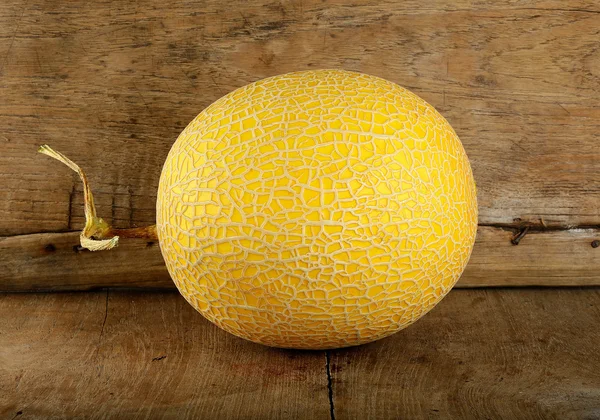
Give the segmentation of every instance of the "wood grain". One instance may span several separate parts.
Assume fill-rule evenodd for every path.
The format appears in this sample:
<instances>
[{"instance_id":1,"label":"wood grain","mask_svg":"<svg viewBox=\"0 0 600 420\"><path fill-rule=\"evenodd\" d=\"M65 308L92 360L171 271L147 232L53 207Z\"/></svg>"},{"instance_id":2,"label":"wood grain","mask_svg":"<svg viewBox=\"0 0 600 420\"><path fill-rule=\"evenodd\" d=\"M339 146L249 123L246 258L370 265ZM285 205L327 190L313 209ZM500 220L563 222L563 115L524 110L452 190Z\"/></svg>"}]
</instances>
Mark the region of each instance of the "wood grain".
<instances>
[{"instance_id":1,"label":"wood grain","mask_svg":"<svg viewBox=\"0 0 600 420\"><path fill-rule=\"evenodd\" d=\"M117 249L101 252L91 252L78 249L79 236L77 232L64 233L37 234L0 238L0 291L47 291L86 290L105 287L144 288L174 288L162 259L158 243L132 239L123 239ZM600 247L594 249L591 245L594 240L600 240L600 229L582 229L539 231L531 231L523 237L517 247L511 243L516 230L480 226L474 250L469 263L456 287L509 286L567 286L600 285Z\"/></svg>"},{"instance_id":2,"label":"wood grain","mask_svg":"<svg viewBox=\"0 0 600 420\"><path fill-rule=\"evenodd\" d=\"M460 1L445 5L438 3L298 0L287 2L264 0L222 2L216 0L163 2L152 0L135 3L30 1L9 0L0 5L0 236L75 230L83 226L82 191L74 173L34 151L40 143L48 143L77 161L89 173L100 214L120 228L154 223L156 192L161 166L173 141L186 124L211 102L235 88L264 77L295 70L331 67L362 71L383 77L408 87L438 108L454 126L471 158L479 191L482 224L511 223L514 218L537 221L542 216L549 226L596 226L600 224L600 152L598 147L600 90L600 15L597 2L580 0L520 2Z\"/></svg>"},{"instance_id":3,"label":"wood grain","mask_svg":"<svg viewBox=\"0 0 600 420\"><path fill-rule=\"evenodd\" d=\"M0 294L0 381L0 418L128 418L225 419L230 418L325 419L330 416L324 353L277 350L245 341L228 334L209 323L176 293L123 293L94 292L82 294Z\"/></svg>"},{"instance_id":4,"label":"wood grain","mask_svg":"<svg viewBox=\"0 0 600 420\"><path fill-rule=\"evenodd\" d=\"M3 268L0 272L0 291L53 291L88 290L106 287L145 288L175 288L169 276L157 242L149 242L145 240L130 239L122 240L118 248L108 251L93 252L82 249L79 245L79 232L35 234L0 238L0 264Z\"/></svg>"},{"instance_id":5,"label":"wood grain","mask_svg":"<svg viewBox=\"0 0 600 420\"><path fill-rule=\"evenodd\" d=\"M479 227L475 246L470 260L457 287L508 286L573 286L600 285L600 248L592 248L592 242L600 238L600 229L584 229L532 231L526 234L516 246L510 242L518 232L512 230L490 227Z\"/></svg>"},{"instance_id":6,"label":"wood grain","mask_svg":"<svg viewBox=\"0 0 600 420\"><path fill-rule=\"evenodd\" d=\"M360 347L326 352L304 352L273 349L249 343L221 331L200 316L175 292L105 292L40 294L0 294L0 403L0 418L124 418L330 418L328 381L331 388L335 419L436 418L470 418L569 419L596 418L600 409L600 360L597 356L600 334L599 288L575 289L489 289L452 291L432 312L412 326L388 338Z\"/></svg>"},{"instance_id":7,"label":"wood grain","mask_svg":"<svg viewBox=\"0 0 600 420\"><path fill-rule=\"evenodd\" d=\"M329 367L336 419L438 419L450 418L471 419L595 419L600 413L600 359L597 352L600 344L599 312L600 293L598 289L518 289L491 290L455 290L429 314L412 326L386 339L360 347L329 352Z\"/></svg>"}]
</instances>

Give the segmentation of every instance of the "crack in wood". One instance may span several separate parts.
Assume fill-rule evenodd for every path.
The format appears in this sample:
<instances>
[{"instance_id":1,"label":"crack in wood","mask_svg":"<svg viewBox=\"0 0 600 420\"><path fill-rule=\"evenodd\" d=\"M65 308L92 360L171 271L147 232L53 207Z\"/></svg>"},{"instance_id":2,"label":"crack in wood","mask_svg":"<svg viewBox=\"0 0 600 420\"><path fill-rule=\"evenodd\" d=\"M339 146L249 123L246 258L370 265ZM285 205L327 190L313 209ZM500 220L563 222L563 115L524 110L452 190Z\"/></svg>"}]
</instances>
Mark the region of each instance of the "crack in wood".
<instances>
[{"instance_id":1,"label":"crack in wood","mask_svg":"<svg viewBox=\"0 0 600 420\"><path fill-rule=\"evenodd\" d=\"M133 192L131 188L128 188L128 202L129 212L128 217L129 215L128 227L134 227L134 222L133 224L134 217Z\"/></svg>"},{"instance_id":2,"label":"crack in wood","mask_svg":"<svg viewBox=\"0 0 600 420\"><path fill-rule=\"evenodd\" d=\"M103 320L96 348L95 355L94 359L97 361L99 353L100 348L101 346L108 314L109 298L110 289L106 289L105 311ZM100 376L100 371L99 374Z\"/></svg>"},{"instance_id":3,"label":"crack in wood","mask_svg":"<svg viewBox=\"0 0 600 420\"><path fill-rule=\"evenodd\" d=\"M23 410L20 410L16 412L12 419L13 420L22 415L23 414Z\"/></svg>"},{"instance_id":4,"label":"crack in wood","mask_svg":"<svg viewBox=\"0 0 600 420\"><path fill-rule=\"evenodd\" d=\"M330 350L325 350L326 364L327 386L328 392L328 396L330 407L330 419L335 420L335 410L333 396L333 387L330 363Z\"/></svg>"},{"instance_id":5,"label":"crack in wood","mask_svg":"<svg viewBox=\"0 0 600 420\"><path fill-rule=\"evenodd\" d=\"M529 8L525 7L527 8L518 8L514 10L530 10L535 11L556 12L580 13L600 14L600 11L596 10L581 9L555 8Z\"/></svg>"},{"instance_id":6,"label":"crack in wood","mask_svg":"<svg viewBox=\"0 0 600 420\"><path fill-rule=\"evenodd\" d=\"M115 224L116 214L116 209L115 196L113 195L111 199L111 219L110 223L113 225Z\"/></svg>"},{"instance_id":7,"label":"crack in wood","mask_svg":"<svg viewBox=\"0 0 600 420\"><path fill-rule=\"evenodd\" d=\"M520 231L526 228L531 232L572 231L585 229L596 230L600 229L600 224L591 224L569 225L568 226L562 225L552 225L548 224L541 218L539 222L525 221L519 221L512 223L479 223L477 227L487 227L500 229L510 231Z\"/></svg>"},{"instance_id":8,"label":"crack in wood","mask_svg":"<svg viewBox=\"0 0 600 420\"><path fill-rule=\"evenodd\" d=\"M73 185L70 194L69 193L68 210L67 229L71 229L72 212L73 202L76 187L74 183Z\"/></svg>"},{"instance_id":9,"label":"crack in wood","mask_svg":"<svg viewBox=\"0 0 600 420\"><path fill-rule=\"evenodd\" d=\"M520 231L511 239L511 243L514 245L519 245L520 241L524 238L529 231L530 229L530 227L526 227Z\"/></svg>"}]
</instances>

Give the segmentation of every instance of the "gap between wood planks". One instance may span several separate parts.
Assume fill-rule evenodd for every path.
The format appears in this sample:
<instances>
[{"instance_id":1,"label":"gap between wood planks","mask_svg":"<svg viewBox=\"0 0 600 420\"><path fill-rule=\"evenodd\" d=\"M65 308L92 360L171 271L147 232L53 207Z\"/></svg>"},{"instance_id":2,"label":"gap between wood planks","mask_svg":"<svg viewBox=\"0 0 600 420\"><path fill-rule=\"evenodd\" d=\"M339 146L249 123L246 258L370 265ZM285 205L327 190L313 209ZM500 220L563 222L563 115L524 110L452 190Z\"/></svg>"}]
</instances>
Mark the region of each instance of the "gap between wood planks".
<instances>
[{"instance_id":1,"label":"gap between wood planks","mask_svg":"<svg viewBox=\"0 0 600 420\"><path fill-rule=\"evenodd\" d=\"M513 223L478 223L478 227L486 227L495 228L515 232L519 232L526 229L531 232L574 231L585 229L591 229L600 230L600 223L596 224L580 224L574 225L548 224L541 218L537 221L527 220L523 220L519 218L515 218ZM0 241L6 238L23 237L44 234L56 234L81 233L80 229L76 230L68 229L69 230L32 232L24 234L10 234L0 236ZM148 241L149 246L153 245L155 241Z\"/></svg>"},{"instance_id":2,"label":"gap between wood planks","mask_svg":"<svg viewBox=\"0 0 600 420\"><path fill-rule=\"evenodd\" d=\"M477 227L484 227L495 228L513 232L514 236L511 240L512 245L518 245L523 238L529 233L551 232L562 231L595 230L600 230L600 224L572 225L566 225L546 224L542 218L537 222L521 220L520 218L515 218L513 223L479 223ZM44 234L64 234L78 232L81 230L65 230L67 231L47 232L41 232L0 236L0 241L6 238L23 237ZM600 247L600 239L591 241L590 245L594 248ZM88 251L80 246L74 246L74 251L79 252L85 252ZM154 246L156 242L148 240L146 245L149 247ZM52 243L47 246L52 247Z\"/></svg>"}]
</instances>

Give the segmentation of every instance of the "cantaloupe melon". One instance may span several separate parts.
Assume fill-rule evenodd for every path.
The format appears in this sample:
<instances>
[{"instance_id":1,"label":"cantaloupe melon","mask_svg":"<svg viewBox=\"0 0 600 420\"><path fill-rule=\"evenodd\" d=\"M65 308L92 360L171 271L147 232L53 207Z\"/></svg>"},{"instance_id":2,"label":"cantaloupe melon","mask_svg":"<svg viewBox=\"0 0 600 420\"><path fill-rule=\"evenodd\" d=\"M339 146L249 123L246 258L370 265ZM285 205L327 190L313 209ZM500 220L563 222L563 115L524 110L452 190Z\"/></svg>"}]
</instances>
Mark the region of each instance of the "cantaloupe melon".
<instances>
[{"instance_id":1,"label":"cantaloupe melon","mask_svg":"<svg viewBox=\"0 0 600 420\"><path fill-rule=\"evenodd\" d=\"M357 345L385 337L409 325L430 310L452 289L467 263L475 240L477 224L476 188L464 147L450 125L433 107L408 90L383 79L349 71L321 70L292 73L261 80L229 93L200 113L179 136L166 159L160 179L157 204L157 231L162 254L172 278L182 295L205 317L228 332L252 341L276 347L319 349Z\"/></svg>"}]
</instances>

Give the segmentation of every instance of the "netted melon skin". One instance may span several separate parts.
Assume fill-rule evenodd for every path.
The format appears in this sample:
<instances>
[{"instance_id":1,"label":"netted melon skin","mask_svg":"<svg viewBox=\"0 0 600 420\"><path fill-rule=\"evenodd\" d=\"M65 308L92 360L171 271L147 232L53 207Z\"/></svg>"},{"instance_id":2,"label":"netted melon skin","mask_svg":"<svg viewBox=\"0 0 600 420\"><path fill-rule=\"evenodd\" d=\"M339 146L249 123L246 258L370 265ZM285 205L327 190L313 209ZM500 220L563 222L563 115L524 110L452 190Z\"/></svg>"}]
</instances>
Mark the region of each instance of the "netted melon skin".
<instances>
[{"instance_id":1,"label":"netted melon skin","mask_svg":"<svg viewBox=\"0 0 600 420\"><path fill-rule=\"evenodd\" d=\"M289 348L320 349L352 346L380 339L408 326L434 307L456 283L469 259L477 229L476 189L470 165L461 143L451 126L434 108L408 90L380 78L348 71L321 70L291 73L258 81L228 94L200 113L178 137L162 169L157 202L157 228L161 250L170 274L182 295L205 317L228 332L264 345Z\"/></svg>"}]
</instances>

